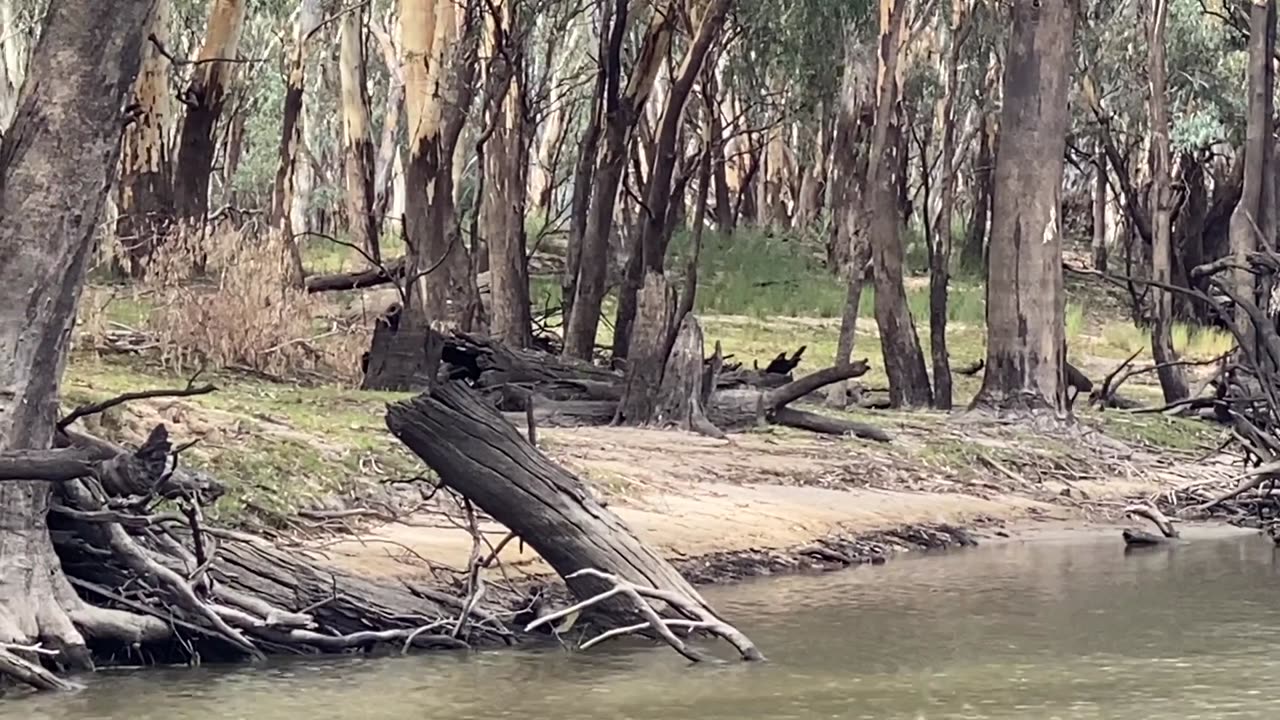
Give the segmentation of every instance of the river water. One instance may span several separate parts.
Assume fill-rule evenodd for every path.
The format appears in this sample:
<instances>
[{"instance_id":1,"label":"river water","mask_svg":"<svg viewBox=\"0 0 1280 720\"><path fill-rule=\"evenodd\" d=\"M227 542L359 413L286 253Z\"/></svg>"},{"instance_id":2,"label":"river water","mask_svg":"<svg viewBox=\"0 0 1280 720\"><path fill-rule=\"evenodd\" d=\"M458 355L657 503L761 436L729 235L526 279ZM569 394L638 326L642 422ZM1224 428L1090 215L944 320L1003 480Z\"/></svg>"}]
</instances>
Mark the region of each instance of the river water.
<instances>
[{"instance_id":1,"label":"river water","mask_svg":"<svg viewBox=\"0 0 1280 720\"><path fill-rule=\"evenodd\" d=\"M284 662L255 667L102 672L88 679L88 689L68 696L39 696L0 702L0 717L33 720L361 720L446 718L722 720L847 718L900 719L982 718L1158 720L1162 719L1280 718L1280 554L1269 541L1252 535L1195 539L1180 546L1126 554L1116 531L1100 535L1003 543L940 555L899 558L885 565L813 576L770 578L708 590L706 597L749 634L770 657L770 663L690 666L668 649L636 640L569 654L558 648L366 659Z\"/></svg>"}]
</instances>

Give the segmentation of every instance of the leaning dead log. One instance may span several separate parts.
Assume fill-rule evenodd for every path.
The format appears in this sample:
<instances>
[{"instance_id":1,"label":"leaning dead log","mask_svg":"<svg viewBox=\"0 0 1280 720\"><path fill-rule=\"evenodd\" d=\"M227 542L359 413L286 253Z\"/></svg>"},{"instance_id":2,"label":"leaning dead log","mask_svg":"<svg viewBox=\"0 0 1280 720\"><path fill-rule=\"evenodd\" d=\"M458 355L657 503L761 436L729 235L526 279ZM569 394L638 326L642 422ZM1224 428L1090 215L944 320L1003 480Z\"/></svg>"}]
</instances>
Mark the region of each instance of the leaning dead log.
<instances>
[{"instance_id":1,"label":"leaning dead log","mask_svg":"<svg viewBox=\"0 0 1280 720\"><path fill-rule=\"evenodd\" d=\"M389 405L386 419L389 430L436 472L442 484L469 499L534 549L561 576L578 599L585 600L613 591L591 609L610 626L628 626L642 620L633 604L616 595L617 584L605 576L582 571L594 569L632 584L665 592L700 612L717 617L707 602L670 564L634 535L621 519L594 499L579 479L546 456L464 383L454 382L441 385L429 393ZM680 603L653 601L653 610L668 618L687 616Z\"/></svg>"}]
</instances>

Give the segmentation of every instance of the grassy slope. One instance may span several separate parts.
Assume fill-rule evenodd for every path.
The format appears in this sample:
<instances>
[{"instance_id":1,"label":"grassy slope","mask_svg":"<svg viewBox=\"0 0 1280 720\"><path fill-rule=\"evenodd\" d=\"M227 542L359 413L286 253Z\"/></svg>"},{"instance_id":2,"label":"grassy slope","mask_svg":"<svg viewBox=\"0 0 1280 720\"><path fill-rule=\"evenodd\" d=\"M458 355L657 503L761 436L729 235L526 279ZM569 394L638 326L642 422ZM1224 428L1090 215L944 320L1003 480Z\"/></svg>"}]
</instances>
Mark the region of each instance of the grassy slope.
<instances>
[{"instance_id":1,"label":"grassy slope","mask_svg":"<svg viewBox=\"0 0 1280 720\"><path fill-rule=\"evenodd\" d=\"M218 511L230 520L246 516L278 523L293 510L333 496L353 496L377 487L384 480L416 476L422 469L386 432L382 419L383 408L396 394L363 392L350 388L350 377L309 387L269 382L241 374L212 375L220 391L204 397L133 404L92 420L92 430L125 442L137 441L157 420L169 423L179 440L202 439L184 458L217 474L231 489ZM743 234L730 238L708 238L701 260L699 306L709 342L717 340L741 362L765 362L780 351L808 345L802 371L829 364L834 355L844 288L822 268L816 243ZM1135 349L1149 346L1148 335L1121 317L1117 298L1075 284L1070 288L1067 330L1072 359L1096 380ZM67 375L64 403L69 406L141 388L183 385L186 380L157 362L81 349L74 354ZM1085 416L1119 439L1187 450L1209 444L1215 430L1191 421L1113 413ZM984 356L984 294L979 284L961 279L953 282L949 305L949 346L954 363L966 363ZM864 294L855 356L870 358L874 371L864 380L870 387L883 387L870 291ZM1174 346L1193 360L1212 357L1231 345L1222 333L1179 329ZM145 298L96 299L108 319L134 327L145 327L150 310ZM908 299L920 330L927 329L927 283L920 278L908 279ZM964 450L942 443L909 451L926 466L940 454L961 464L975 462ZM315 252L315 266L334 271L351 265L353 259L326 250ZM535 280L535 296L556 305L558 285L547 278ZM976 393L980 378L957 377L957 406ZM1130 395L1152 397L1159 395L1152 378L1126 388ZM900 422L901 418L865 412L858 415L871 422Z\"/></svg>"}]
</instances>

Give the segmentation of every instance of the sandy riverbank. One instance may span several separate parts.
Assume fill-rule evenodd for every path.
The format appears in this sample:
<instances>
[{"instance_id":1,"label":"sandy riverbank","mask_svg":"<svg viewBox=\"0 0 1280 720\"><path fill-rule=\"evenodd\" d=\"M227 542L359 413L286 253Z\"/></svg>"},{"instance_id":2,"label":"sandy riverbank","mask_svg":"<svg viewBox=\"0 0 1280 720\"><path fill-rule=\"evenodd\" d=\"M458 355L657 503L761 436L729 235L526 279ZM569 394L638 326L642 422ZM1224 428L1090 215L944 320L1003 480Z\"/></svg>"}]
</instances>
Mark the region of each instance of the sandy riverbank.
<instances>
[{"instance_id":1,"label":"sandy riverbank","mask_svg":"<svg viewBox=\"0 0 1280 720\"><path fill-rule=\"evenodd\" d=\"M1056 531L1115 526L1125 503L1191 482L1215 481L1231 473L1222 460L1194 460L1181 454L1123 443L1099 433L1081 432L1072 437L1042 436L1011 426L976 426L961 420L919 416L894 426L895 442L887 446L794 433L737 435L727 441L674 432L611 428L547 430L540 435L544 450L578 474L641 538L653 545L695 579L713 581L762 572L877 558L899 550L964 544L971 539L1019 537L1049 529ZM458 568L466 566L472 543L466 534L423 515L376 527L359 536L325 544L335 564L379 577L408 576L420 571L415 556ZM549 569L532 549L512 542L500 554L508 576L545 574ZM506 531L494 523L484 528L496 543Z\"/></svg>"}]
</instances>

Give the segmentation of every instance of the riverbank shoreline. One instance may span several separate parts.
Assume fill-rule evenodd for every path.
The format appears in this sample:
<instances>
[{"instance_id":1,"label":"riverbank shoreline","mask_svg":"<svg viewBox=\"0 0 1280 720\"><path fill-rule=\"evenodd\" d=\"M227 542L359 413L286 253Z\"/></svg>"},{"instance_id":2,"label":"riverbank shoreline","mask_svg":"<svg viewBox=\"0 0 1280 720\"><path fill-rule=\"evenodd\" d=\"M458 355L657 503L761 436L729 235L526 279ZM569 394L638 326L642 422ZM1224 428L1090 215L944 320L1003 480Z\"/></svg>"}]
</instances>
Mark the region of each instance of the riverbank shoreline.
<instances>
[{"instance_id":1,"label":"riverbank shoreline","mask_svg":"<svg viewBox=\"0 0 1280 720\"><path fill-rule=\"evenodd\" d=\"M690 581L700 585L724 584L762 575L815 572L884 561L899 554L1034 537L1042 533L1111 530L1143 526L1143 521L1122 518L1125 506L1194 483L1219 482L1231 475L1228 458L1191 459L1188 453L1118 440L1094 429L1054 435L1009 425L978 425L954 416L919 413L891 416L895 442L887 446L787 432L752 433L719 440L686 433L602 427L542 430L538 442L549 456L575 473L593 494ZM455 528L430 524L425 517L376 525L350 537L327 540L324 548L338 567L379 579L410 577L415 571L404 552L455 568L466 567L472 539ZM501 566L485 574L518 587L554 582L554 574L531 548L510 541L496 554ZM506 529L493 523L483 528L497 544Z\"/></svg>"}]
</instances>

